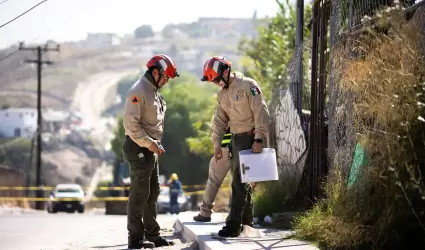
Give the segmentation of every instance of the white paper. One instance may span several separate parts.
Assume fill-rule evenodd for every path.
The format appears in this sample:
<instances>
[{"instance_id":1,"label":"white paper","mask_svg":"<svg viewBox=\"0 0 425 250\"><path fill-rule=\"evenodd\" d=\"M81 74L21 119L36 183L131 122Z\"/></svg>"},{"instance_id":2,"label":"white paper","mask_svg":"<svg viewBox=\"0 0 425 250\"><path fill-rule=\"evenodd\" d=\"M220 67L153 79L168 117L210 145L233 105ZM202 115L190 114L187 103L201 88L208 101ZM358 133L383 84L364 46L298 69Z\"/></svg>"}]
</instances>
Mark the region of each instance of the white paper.
<instances>
[{"instance_id":1,"label":"white paper","mask_svg":"<svg viewBox=\"0 0 425 250\"><path fill-rule=\"evenodd\" d=\"M242 183L255 182L267 181L278 180L278 174L276 157L276 153L274 148L263 148L263 152L254 154L251 149L245 150L240 151L239 153L241 180Z\"/></svg>"}]
</instances>

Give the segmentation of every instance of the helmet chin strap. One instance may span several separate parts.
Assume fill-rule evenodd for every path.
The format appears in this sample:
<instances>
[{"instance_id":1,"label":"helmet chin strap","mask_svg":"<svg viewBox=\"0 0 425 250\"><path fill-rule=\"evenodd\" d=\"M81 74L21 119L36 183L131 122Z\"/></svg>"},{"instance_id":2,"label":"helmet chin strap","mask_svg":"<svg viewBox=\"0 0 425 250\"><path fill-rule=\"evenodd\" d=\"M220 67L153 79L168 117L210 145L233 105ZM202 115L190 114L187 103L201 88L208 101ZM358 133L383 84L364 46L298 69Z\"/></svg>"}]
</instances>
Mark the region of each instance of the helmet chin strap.
<instances>
[{"instance_id":1,"label":"helmet chin strap","mask_svg":"<svg viewBox=\"0 0 425 250\"><path fill-rule=\"evenodd\" d=\"M158 89L162 87L159 86L159 83L163 75L164 74L160 74L158 78L158 81L155 82L155 84Z\"/></svg>"},{"instance_id":2,"label":"helmet chin strap","mask_svg":"<svg viewBox=\"0 0 425 250\"><path fill-rule=\"evenodd\" d=\"M159 83L163 75L163 74L160 73L157 82L155 79L152 73L150 74L152 78L152 81L153 79L154 83L153 82L154 86L158 89L162 87L159 87Z\"/></svg>"},{"instance_id":3,"label":"helmet chin strap","mask_svg":"<svg viewBox=\"0 0 425 250\"><path fill-rule=\"evenodd\" d=\"M221 76L220 76L222 81L225 83L223 87L225 89L229 88L230 76L230 70L229 68L228 74L227 81Z\"/></svg>"}]
</instances>

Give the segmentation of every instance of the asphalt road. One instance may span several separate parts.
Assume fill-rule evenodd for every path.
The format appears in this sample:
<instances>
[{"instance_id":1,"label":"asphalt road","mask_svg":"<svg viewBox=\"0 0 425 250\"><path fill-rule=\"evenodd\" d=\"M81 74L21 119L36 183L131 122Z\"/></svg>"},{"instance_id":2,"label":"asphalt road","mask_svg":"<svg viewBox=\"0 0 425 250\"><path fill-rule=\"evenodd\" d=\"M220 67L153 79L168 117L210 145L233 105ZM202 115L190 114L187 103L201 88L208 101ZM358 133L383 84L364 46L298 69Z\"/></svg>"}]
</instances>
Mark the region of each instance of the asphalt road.
<instances>
[{"instance_id":1,"label":"asphalt road","mask_svg":"<svg viewBox=\"0 0 425 250\"><path fill-rule=\"evenodd\" d=\"M72 110L78 110L81 114L84 126L93 129L90 135L95 142L104 146L105 148L105 141L109 142L113 133L106 125L108 119L102 116L102 112L108 108L109 104L106 99L109 93L118 83L121 78L130 75L137 73L137 69L129 69L118 72L109 72L99 73L92 76L79 84L74 94L74 98L71 107ZM116 121L113 121L114 125Z\"/></svg>"},{"instance_id":2,"label":"asphalt road","mask_svg":"<svg viewBox=\"0 0 425 250\"><path fill-rule=\"evenodd\" d=\"M90 211L84 214L70 214L66 213L50 214L43 212L38 212L26 213L18 215L0 215L0 249L9 250L15 250L19 249L28 250L38 250L87 249L127 249L127 241L126 216L121 216L105 215L101 212ZM176 250L178 249L193 250L197 249L195 243L183 243L178 235L173 235L173 225L175 220L175 216L167 215L159 215L158 220L161 226L162 234L167 238L177 243L173 246L165 247L154 249L163 249Z\"/></svg>"}]
</instances>

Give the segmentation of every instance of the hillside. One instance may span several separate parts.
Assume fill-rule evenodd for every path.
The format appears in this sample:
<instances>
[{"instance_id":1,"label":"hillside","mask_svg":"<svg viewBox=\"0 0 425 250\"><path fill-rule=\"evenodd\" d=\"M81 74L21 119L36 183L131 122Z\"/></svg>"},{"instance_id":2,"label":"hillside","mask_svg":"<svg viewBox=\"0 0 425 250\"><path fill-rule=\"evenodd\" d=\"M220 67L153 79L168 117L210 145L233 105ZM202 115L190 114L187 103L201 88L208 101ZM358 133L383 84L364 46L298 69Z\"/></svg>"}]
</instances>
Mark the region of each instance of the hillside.
<instances>
[{"instance_id":1,"label":"hillside","mask_svg":"<svg viewBox=\"0 0 425 250\"><path fill-rule=\"evenodd\" d=\"M48 52L43 55L43 59L53 60L54 64L43 67L42 87L43 91L43 105L52 108L64 109L68 108L72 100L70 93L74 92L78 83L98 72L115 71L122 69L138 67L142 68L147 59L155 53L166 53L174 59L180 71L190 72L196 74L200 74L204 62L209 56L217 54L224 55L234 63L234 67L238 67L241 56L237 48L239 42L242 38L257 36L256 26L265 24L267 20L257 20L254 13L253 19L211 18L201 18L196 22L185 24L167 24L162 31L152 36L142 37L133 36L122 38L109 33L89 33L85 40L60 44L60 52ZM37 71L35 65L24 63L24 59L36 59L35 53L30 51L18 51L18 43L8 49L0 50L0 58L13 54L0 62L0 83L1 93L0 106L25 107L35 107L36 101L35 97L37 86ZM50 41L49 46L56 47L55 41ZM39 44L29 44L33 48Z\"/></svg>"},{"instance_id":2,"label":"hillside","mask_svg":"<svg viewBox=\"0 0 425 250\"><path fill-rule=\"evenodd\" d=\"M43 67L42 87L43 93L43 106L60 109L67 109L72 100L72 93L76 90L77 84L95 73L111 70L119 70L131 66L137 65L139 61L144 58L134 56L130 57L124 53L126 47L116 47L98 50L88 49L81 49L74 45L62 44L60 53L54 52L49 52L45 54L45 58L53 61L55 64ZM25 59L35 59L33 53L26 51L19 51L0 63L0 85L2 89L1 94L5 95L1 99L0 105L6 105L17 107L35 107L36 103L35 98L37 87L37 74L36 67L30 64L22 63ZM16 46L0 52L0 58L16 50ZM21 96L26 98L19 98Z\"/></svg>"},{"instance_id":3,"label":"hillside","mask_svg":"<svg viewBox=\"0 0 425 250\"><path fill-rule=\"evenodd\" d=\"M82 121L76 128L67 123L64 130L71 135L44 142L42 154L45 184L52 185L61 182L77 182L85 185L104 160L112 132L112 124L116 123L114 115L122 110L122 96L128 89L128 85L119 86L118 80L126 75L137 76L137 68L142 70L146 62L153 54L164 53L170 55L176 63L180 73L186 72L196 75L195 83L201 73L204 62L212 55L223 55L233 62L234 68L238 69L241 56L238 50L238 45L242 37L250 37L256 33L251 19L224 19L206 18L199 20L197 25L168 25L163 31L148 37L129 37L121 38L109 33L90 33L85 40L60 44L60 52L49 52L42 55L44 60L52 60L54 64L43 67L42 84L42 107L57 110L68 110L75 115L81 115ZM17 45L0 51L0 58L13 54L0 62L0 107L36 107L37 87L37 70L35 66L22 62L26 59L36 59L35 53L27 51L19 51ZM19 169L28 169L29 146L28 142L25 147L16 148L11 152L5 152L3 159L0 163ZM17 155L25 151L26 158L22 163ZM199 37L195 30L190 29L202 29L207 32ZM12 154L13 161L5 159ZM56 43L52 42L48 46L55 47ZM39 44L30 44L31 48ZM34 172L30 170L33 177Z\"/></svg>"}]
</instances>

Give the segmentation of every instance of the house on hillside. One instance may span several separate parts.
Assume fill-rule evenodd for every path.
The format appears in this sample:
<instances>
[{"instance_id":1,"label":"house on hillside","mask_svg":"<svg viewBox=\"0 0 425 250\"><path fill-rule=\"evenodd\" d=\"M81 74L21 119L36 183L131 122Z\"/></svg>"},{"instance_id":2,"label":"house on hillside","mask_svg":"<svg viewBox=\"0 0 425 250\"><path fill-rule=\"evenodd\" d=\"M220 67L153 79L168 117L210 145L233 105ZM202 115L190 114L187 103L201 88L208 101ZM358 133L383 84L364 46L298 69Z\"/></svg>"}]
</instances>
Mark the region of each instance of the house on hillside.
<instances>
[{"instance_id":1,"label":"house on hillside","mask_svg":"<svg viewBox=\"0 0 425 250\"><path fill-rule=\"evenodd\" d=\"M242 34L246 35L247 37L252 38L256 35L256 20L252 18L222 18L206 17L202 17L197 21L200 25L211 32L210 35L211 38L216 38L221 37L225 35L240 38Z\"/></svg>"},{"instance_id":2,"label":"house on hillside","mask_svg":"<svg viewBox=\"0 0 425 250\"><path fill-rule=\"evenodd\" d=\"M10 108L6 109L0 110L0 121L1 119L0 128L0 135L3 137L22 137L29 138L33 135L37 128L37 113L36 109L26 108Z\"/></svg>"},{"instance_id":3,"label":"house on hillside","mask_svg":"<svg viewBox=\"0 0 425 250\"><path fill-rule=\"evenodd\" d=\"M201 54L203 53L198 50L194 49L190 49L186 50L183 50L178 52L174 60L175 60L176 66L177 64L179 68L183 68L187 71L197 74L199 74L199 69L202 69L203 63L200 59Z\"/></svg>"},{"instance_id":4,"label":"house on hillside","mask_svg":"<svg viewBox=\"0 0 425 250\"><path fill-rule=\"evenodd\" d=\"M43 122L43 131L46 132L56 133L57 132L62 128L64 127L70 117L70 113L68 112L59 111L55 110L46 110L42 112Z\"/></svg>"},{"instance_id":5,"label":"house on hillside","mask_svg":"<svg viewBox=\"0 0 425 250\"><path fill-rule=\"evenodd\" d=\"M86 39L82 42L84 47L89 48L106 48L121 44L121 38L118 36L112 33L88 33Z\"/></svg>"},{"instance_id":6,"label":"house on hillside","mask_svg":"<svg viewBox=\"0 0 425 250\"><path fill-rule=\"evenodd\" d=\"M32 108L9 108L0 110L0 137L20 137L31 138L37 130L37 110ZM67 121L69 114L65 112L49 110L45 110L42 114L43 118L42 124L43 128L43 132L47 132L54 133L58 131Z\"/></svg>"}]
</instances>

